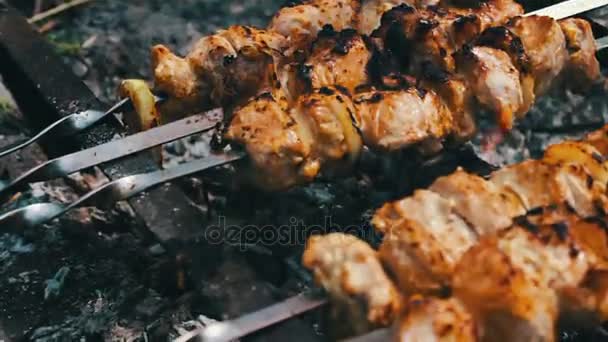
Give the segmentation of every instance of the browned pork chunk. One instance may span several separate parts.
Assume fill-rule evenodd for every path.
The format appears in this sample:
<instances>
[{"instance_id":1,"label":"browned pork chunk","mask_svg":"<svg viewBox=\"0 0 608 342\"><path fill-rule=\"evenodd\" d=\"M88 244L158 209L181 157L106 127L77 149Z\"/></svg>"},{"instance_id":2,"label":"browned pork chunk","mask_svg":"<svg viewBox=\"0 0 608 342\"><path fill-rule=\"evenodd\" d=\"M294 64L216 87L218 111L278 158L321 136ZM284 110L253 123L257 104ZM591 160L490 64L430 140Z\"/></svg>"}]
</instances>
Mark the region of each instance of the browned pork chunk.
<instances>
[{"instance_id":1,"label":"browned pork chunk","mask_svg":"<svg viewBox=\"0 0 608 342\"><path fill-rule=\"evenodd\" d=\"M354 101L356 106L355 121L363 137L365 144L373 148L387 150L394 150L401 149L432 138L444 138L451 132L452 122L452 117L447 107L435 92L422 90L415 87L410 87L405 89L391 90L374 90L360 93L354 96Z\"/></svg>"},{"instance_id":2,"label":"browned pork chunk","mask_svg":"<svg viewBox=\"0 0 608 342\"><path fill-rule=\"evenodd\" d=\"M472 342L477 341L477 332L476 325L471 313L456 299L441 299L429 297L425 298L418 296L414 296L407 302L407 309L402 318L396 322L393 341L406 342L448 341L453 342Z\"/></svg>"},{"instance_id":3,"label":"browned pork chunk","mask_svg":"<svg viewBox=\"0 0 608 342\"><path fill-rule=\"evenodd\" d=\"M599 62L596 57L597 48L590 23L585 20L577 18L570 18L559 21L559 23L567 42L567 47L569 54L569 60L564 71L570 85L571 89L586 89L594 82L600 78L600 67Z\"/></svg>"},{"instance_id":4,"label":"browned pork chunk","mask_svg":"<svg viewBox=\"0 0 608 342\"><path fill-rule=\"evenodd\" d=\"M332 312L333 323L338 325L333 328L341 331L346 335L355 335L363 333L377 327L391 324L402 308L402 297L385 273L381 265L376 252L366 243L351 235L339 233L333 233L322 236L314 236L309 239L303 257L303 265L311 270L317 283L327 290L333 303Z\"/></svg>"}]
</instances>

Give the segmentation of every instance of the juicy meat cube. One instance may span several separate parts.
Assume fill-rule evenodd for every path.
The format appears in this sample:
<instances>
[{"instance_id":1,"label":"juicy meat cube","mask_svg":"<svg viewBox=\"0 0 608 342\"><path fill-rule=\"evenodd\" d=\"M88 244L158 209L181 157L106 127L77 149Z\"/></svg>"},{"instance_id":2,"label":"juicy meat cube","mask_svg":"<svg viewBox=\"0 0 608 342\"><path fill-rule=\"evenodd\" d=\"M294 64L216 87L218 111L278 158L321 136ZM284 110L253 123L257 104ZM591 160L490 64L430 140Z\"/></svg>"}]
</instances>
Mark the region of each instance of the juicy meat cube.
<instances>
[{"instance_id":1,"label":"juicy meat cube","mask_svg":"<svg viewBox=\"0 0 608 342\"><path fill-rule=\"evenodd\" d=\"M431 91L420 91L414 87L403 90L370 91L355 95L354 101L356 106L355 121L363 137L365 144L373 148L385 150L394 150L401 149L432 138L441 139L449 134L452 126L452 118L450 112L436 93Z\"/></svg>"},{"instance_id":2,"label":"juicy meat cube","mask_svg":"<svg viewBox=\"0 0 608 342\"><path fill-rule=\"evenodd\" d=\"M512 129L514 118L520 116L527 110L525 103L523 90L519 71L513 64L509 55L504 51L484 46L476 46L463 50L459 55L459 71L472 89L479 103L496 113L500 127L506 130Z\"/></svg>"},{"instance_id":3,"label":"juicy meat cube","mask_svg":"<svg viewBox=\"0 0 608 342\"><path fill-rule=\"evenodd\" d=\"M472 314L456 299L423 298L419 296L414 296L408 301L407 310L403 316L396 323L394 334L393 341L410 342L442 341L463 342L472 342L477 340L476 332L476 325Z\"/></svg>"},{"instance_id":4,"label":"juicy meat cube","mask_svg":"<svg viewBox=\"0 0 608 342\"><path fill-rule=\"evenodd\" d=\"M547 92L557 77L563 70L568 60L568 53L566 47L566 40L558 22L549 17L543 16L529 16L525 17L518 17L511 21L508 26L521 40L531 63L531 72L535 80L535 95L539 96Z\"/></svg>"},{"instance_id":5,"label":"juicy meat cube","mask_svg":"<svg viewBox=\"0 0 608 342\"><path fill-rule=\"evenodd\" d=\"M318 170L318 166L310 162L308 158L311 152L312 142L310 136L303 126L290 116L284 105L270 94L265 94L253 100L235 112L226 134L227 139L239 145L243 145L249 154L252 167L251 172L246 172L250 181L266 190L284 189L302 182L312 180Z\"/></svg>"},{"instance_id":6,"label":"juicy meat cube","mask_svg":"<svg viewBox=\"0 0 608 342\"><path fill-rule=\"evenodd\" d=\"M365 332L379 326L386 326L392 323L402 306L402 298L398 291L385 273L375 251L366 243L351 235L340 233L333 233L323 236L314 236L309 238L303 256L303 265L311 270L317 283L327 290L333 303L334 323L343 327L350 326L355 334Z\"/></svg>"},{"instance_id":7,"label":"juicy meat cube","mask_svg":"<svg viewBox=\"0 0 608 342\"><path fill-rule=\"evenodd\" d=\"M569 58L566 68L564 72L569 84L572 89L586 89L601 77L599 62L596 57L597 46L593 34L590 23L585 20L577 18L570 18L559 21L559 24L566 39Z\"/></svg>"},{"instance_id":8,"label":"juicy meat cube","mask_svg":"<svg viewBox=\"0 0 608 342\"><path fill-rule=\"evenodd\" d=\"M527 274L512 260L511 256L499 248L499 241L495 235L481 240L478 244L467 251L455 269L453 281L453 292L455 297L459 298L474 315L475 320L480 324L482 340L493 341L552 341L555 333L555 322L557 318L558 310L557 295L553 290L536 283L533 279L527 278Z\"/></svg>"},{"instance_id":9,"label":"juicy meat cube","mask_svg":"<svg viewBox=\"0 0 608 342\"><path fill-rule=\"evenodd\" d=\"M436 293L449 283L455 265L467 249L474 245L477 239L476 235L462 218L455 213L454 202L445 199L433 192L426 190L417 190L414 195L398 201L385 204L382 208L377 211L372 220L372 225L384 234L384 238L379 250L382 261L395 277L401 290L406 294L421 293Z\"/></svg>"},{"instance_id":10,"label":"juicy meat cube","mask_svg":"<svg viewBox=\"0 0 608 342\"><path fill-rule=\"evenodd\" d=\"M452 203L457 213L466 220L479 235L483 235L495 232L510 226L514 217L525 214L525 210L519 198L482 178L468 173L462 170L459 170L449 175L439 178L433 183L429 189Z\"/></svg>"}]
</instances>

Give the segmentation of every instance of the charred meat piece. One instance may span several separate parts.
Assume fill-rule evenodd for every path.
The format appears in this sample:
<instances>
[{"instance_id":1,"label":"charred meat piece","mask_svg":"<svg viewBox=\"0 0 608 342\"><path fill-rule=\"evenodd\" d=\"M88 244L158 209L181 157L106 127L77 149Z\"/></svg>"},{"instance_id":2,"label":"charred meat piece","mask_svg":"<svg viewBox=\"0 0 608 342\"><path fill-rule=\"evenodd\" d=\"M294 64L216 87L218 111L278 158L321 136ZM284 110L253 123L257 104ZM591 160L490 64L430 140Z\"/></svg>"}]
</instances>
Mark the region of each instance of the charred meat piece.
<instances>
[{"instance_id":1,"label":"charred meat piece","mask_svg":"<svg viewBox=\"0 0 608 342\"><path fill-rule=\"evenodd\" d=\"M400 341L404 342L409 341L442 341L465 342L472 342L477 340L477 331L475 322L472 315L460 301L454 298L446 299L441 299L430 297L413 296L409 299L406 307L407 309L402 318L396 322L393 341Z\"/></svg>"},{"instance_id":2,"label":"charred meat piece","mask_svg":"<svg viewBox=\"0 0 608 342\"><path fill-rule=\"evenodd\" d=\"M401 149L432 138L444 138L451 132L452 122L451 114L441 99L435 92L421 90L414 87L410 87L406 89L394 90L374 90L360 93L354 96L354 101L356 106L355 121L363 137L365 144L373 148L387 150L394 150Z\"/></svg>"},{"instance_id":3,"label":"charred meat piece","mask_svg":"<svg viewBox=\"0 0 608 342\"><path fill-rule=\"evenodd\" d=\"M471 88L467 86L467 83L458 76L446 72L427 62L423 67L424 69L420 83L423 88L433 90L439 95L446 105L451 113L453 123L452 132L452 137L455 141L460 142L469 140L476 133L476 126L473 107L474 101L474 96Z\"/></svg>"},{"instance_id":4,"label":"charred meat piece","mask_svg":"<svg viewBox=\"0 0 608 342\"><path fill-rule=\"evenodd\" d=\"M544 16L529 16L525 17L516 17L507 25L521 40L530 61L531 71L535 81L535 94L538 96L545 94L565 67L568 60L568 52L566 48L566 40L559 24L552 18Z\"/></svg>"},{"instance_id":5,"label":"charred meat piece","mask_svg":"<svg viewBox=\"0 0 608 342\"><path fill-rule=\"evenodd\" d=\"M459 68L458 72L462 74L466 80L468 85L472 88L478 102L496 113L500 127L506 130L511 130L515 118L524 114L528 109L525 104L520 72L513 64L508 54L501 50L480 46L476 46L465 50L459 55Z\"/></svg>"},{"instance_id":6,"label":"charred meat piece","mask_svg":"<svg viewBox=\"0 0 608 342\"><path fill-rule=\"evenodd\" d=\"M512 341L516 340L535 341L550 341L554 338L555 324L558 313L558 300L555 291L536 283L531 279L527 278L527 274L510 254L501 249L500 240L497 236L492 236L483 239L464 254L454 272L453 285L453 295L461 300L472 313L480 328L480 333L482 340L493 341ZM518 228L516 233L523 235L526 239L528 233ZM538 266L545 267L544 263ZM503 244L508 245L508 241Z\"/></svg>"},{"instance_id":7,"label":"charred meat piece","mask_svg":"<svg viewBox=\"0 0 608 342\"><path fill-rule=\"evenodd\" d=\"M399 201L388 203L378 210L372 221L372 225L384 234L383 242L379 250L380 256L385 266L394 276L401 291L407 294L419 293L428 294L436 294L441 292L445 287L449 286L454 267L464 252L476 242L477 238L476 234L462 218L456 213L453 202L445 199L433 192L426 190L417 190L414 195Z\"/></svg>"},{"instance_id":8,"label":"charred meat piece","mask_svg":"<svg viewBox=\"0 0 608 342\"><path fill-rule=\"evenodd\" d=\"M268 93L258 97L236 111L225 137L237 145L243 145L250 156L250 162L253 168L250 172L245 172L253 183L257 184L263 189L270 190L289 187L299 183L312 180L318 172L319 165L310 159L313 140L305 125L296 121L294 117L290 116L285 102Z\"/></svg>"},{"instance_id":9,"label":"charred meat piece","mask_svg":"<svg viewBox=\"0 0 608 342\"><path fill-rule=\"evenodd\" d=\"M478 235L483 235L495 232L511 225L513 218L524 214L525 210L517 196L505 191L493 184L478 176L470 174L462 170L459 170L448 176L441 177L434 182L429 189L452 203L456 212L467 222L470 223L473 228ZM483 211L478 210L483 207Z\"/></svg>"},{"instance_id":10,"label":"charred meat piece","mask_svg":"<svg viewBox=\"0 0 608 342\"><path fill-rule=\"evenodd\" d=\"M451 72L457 68L452 56L466 44L471 42L482 32L489 27L503 25L512 17L523 14L523 7L511 0L490 0L480 6L470 8L442 7L419 10L413 7L404 5L396 7L386 13L381 25L375 35L383 40L386 47L395 51L402 52L400 58L407 58L410 62L410 68L417 69L424 61L430 61L444 69Z\"/></svg>"},{"instance_id":11,"label":"charred meat piece","mask_svg":"<svg viewBox=\"0 0 608 342\"><path fill-rule=\"evenodd\" d=\"M152 48L152 55L155 87L159 91L167 94L172 99L184 103L191 113L217 106L235 106L264 89L269 89L273 84L275 59L285 46L285 39L278 34L245 26L232 26L227 29L203 38L196 43L190 53L184 58L178 57L162 44ZM169 115L166 110L161 110L162 114Z\"/></svg>"},{"instance_id":12,"label":"charred meat piece","mask_svg":"<svg viewBox=\"0 0 608 342\"><path fill-rule=\"evenodd\" d=\"M350 93L354 93L358 86L369 84L371 80L368 69L368 64L373 54L364 38L351 29L337 32L330 27L325 27L319 34L318 39L313 43L311 53L303 63L288 63L279 69L279 79L284 88L288 91L290 98L294 100L301 95L320 88L337 86L344 88Z\"/></svg>"},{"instance_id":13,"label":"charred meat piece","mask_svg":"<svg viewBox=\"0 0 608 342\"><path fill-rule=\"evenodd\" d=\"M404 4L410 6L422 8L428 6L433 5L439 1L431 1L420 0L361 0L361 6L357 21L357 31L364 35L371 35L380 25L382 16L387 12L393 8Z\"/></svg>"},{"instance_id":14,"label":"charred meat piece","mask_svg":"<svg viewBox=\"0 0 608 342\"><path fill-rule=\"evenodd\" d=\"M326 175L334 175L349 171L358 158L362 148L362 139L353 123L352 118L355 108L349 95L335 88L323 87L309 95L302 96L297 103L291 110L291 115L304 125L314 141L310 158L321 166L321 171Z\"/></svg>"},{"instance_id":15,"label":"charred meat piece","mask_svg":"<svg viewBox=\"0 0 608 342\"><path fill-rule=\"evenodd\" d=\"M268 26L268 30L275 32L287 38L290 46L289 51L296 51L299 49L306 49L308 45L316 39L317 34L324 26L329 25L338 31L346 29L353 28L355 23L360 4L355 0L310 0L298 5L285 7L279 10L275 15Z\"/></svg>"},{"instance_id":16,"label":"charred meat piece","mask_svg":"<svg viewBox=\"0 0 608 342\"><path fill-rule=\"evenodd\" d=\"M362 146L361 139L353 124L351 117L354 107L348 96L333 88L323 88L315 92L300 97L295 105L288 105L284 99L268 93L257 97L235 112L225 137L234 144L244 146L250 156L250 164L254 169L247 173L254 176L248 180L262 189L271 191L280 190L311 181L320 174L333 174L349 169L358 158Z\"/></svg>"},{"instance_id":17,"label":"charred meat piece","mask_svg":"<svg viewBox=\"0 0 608 342\"><path fill-rule=\"evenodd\" d=\"M375 251L366 243L351 235L339 233L333 233L322 236L314 236L309 238L303 257L303 265L311 270L317 283L327 290L331 300L334 304L331 313L333 320L337 325L335 329L342 329L343 333L337 335L353 335L360 334L377 327L391 324L402 308L402 297L384 271Z\"/></svg>"},{"instance_id":18,"label":"charred meat piece","mask_svg":"<svg viewBox=\"0 0 608 342\"><path fill-rule=\"evenodd\" d=\"M577 18L563 19L559 22L561 29L565 36L569 55L569 60L564 71L569 83L572 82L572 89L580 88L584 89L600 78L600 67L596 55L597 48L590 23L585 20Z\"/></svg>"}]
</instances>

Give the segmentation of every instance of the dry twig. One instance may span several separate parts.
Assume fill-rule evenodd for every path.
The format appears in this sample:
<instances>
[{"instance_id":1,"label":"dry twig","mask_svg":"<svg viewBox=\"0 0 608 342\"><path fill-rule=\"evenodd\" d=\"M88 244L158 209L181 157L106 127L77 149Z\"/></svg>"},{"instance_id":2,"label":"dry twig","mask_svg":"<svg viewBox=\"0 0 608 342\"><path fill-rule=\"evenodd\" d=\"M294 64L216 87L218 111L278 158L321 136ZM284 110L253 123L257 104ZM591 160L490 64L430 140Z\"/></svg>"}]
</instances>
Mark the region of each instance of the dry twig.
<instances>
[{"instance_id":1,"label":"dry twig","mask_svg":"<svg viewBox=\"0 0 608 342\"><path fill-rule=\"evenodd\" d=\"M28 21L30 24L38 22L61 13L74 7L85 4L94 0L72 0L74 1L67 2L57 6L48 10L35 15L28 19Z\"/></svg>"}]
</instances>

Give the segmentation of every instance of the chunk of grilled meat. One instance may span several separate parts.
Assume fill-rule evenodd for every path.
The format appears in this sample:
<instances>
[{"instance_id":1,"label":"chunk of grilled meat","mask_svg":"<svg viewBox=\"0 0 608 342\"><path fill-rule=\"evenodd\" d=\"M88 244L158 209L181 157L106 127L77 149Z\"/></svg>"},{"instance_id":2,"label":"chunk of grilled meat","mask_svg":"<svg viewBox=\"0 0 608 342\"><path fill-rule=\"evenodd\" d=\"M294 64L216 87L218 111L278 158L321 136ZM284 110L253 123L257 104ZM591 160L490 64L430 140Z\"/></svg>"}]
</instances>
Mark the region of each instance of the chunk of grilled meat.
<instances>
[{"instance_id":1,"label":"chunk of grilled meat","mask_svg":"<svg viewBox=\"0 0 608 342\"><path fill-rule=\"evenodd\" d=\"M446 137L452 130L453 123L451 114L439 96L434 91L427 91L414 87L404 89L394 90L373 90L360 93L354 96L354 101L356 106L355 117L355 122L363 137L365 144L375 149L388 150L397 150L411 145L415 142L421 142L431 139L441 139Z\"/></svg>"},{"instance_id":2,"label":"chunk of grilled meat","mask_svg":"<svg viewBox=\"0 0 608 342\"><path fill-rule=\"evenodd\" d=\"M529 278L525 267L541 267L540 271L548 266L547 263L553 260L541 260L536 254L545 253L544 248L538 244L533 245L542 251L533 251L530 260L524 260L531 265L522 264L528 250L513 250L513 246L529 247L517 244L523 241L529 241L534 244L535 239L522 229L516 228L504 239L497 236L486 237L464 254L454 271L453 286L454 296L460 299L471 312L479 327L482 340L493 341L554 341L556 319L558 314L558 300L555 292Z\"/></svg>"},{"instance_id":3,"label":"chunk of grilled meat","mask_svg":"<svg viewBox=\"0 0 608 342\"><path fill-rule=\"evenodd\" d=\"M264 89L273 86L275 81L274 61L285 48L285 38L278 34L245 26L232 26L227 29L199 40L185 58L178 57L162 44L152 48L152 64L154 72L154 82L157 90L167 94L170 100L167 106L161 109L161 114L182 113L187 110L191 113L219 106L235 106Z\"/></svg>"},{"instance_id":4,"label":"chunk of grilled meat","mask_svg":"<svg viewBox=\"0 0 608 342\"><path fill-rule=\"evenodd\" d=\"M526 17L516 17L507 25L509 29L517 35L521 40L531 65L531 72L535 81L535 94L538 96L544 94L548 90L565 67L569 57L565 37L557 21L552 18L545 16L528 16Z\"/></svg>"},{"instance_id":5,"label":"chunk of grilled meat","mask_svg":"<svg viewBox=\"0 0 608 342\"><path fill-rule=\"evenodd\" d=\"M441 299L430 297L414 296L407 301L406 310L402 318L396 322L393 334L393 341L408 342L441 341L466 342L472 342L477 340L477 331L475 322L471 314L460 301L454 298L446 299Z\"/></svg>"},{"instance_id":6,"label":"chunk of grilled meat","mask_svg":"<svg viewBox=\"0 0 608 342\"><path fill-rule=\"evenodd\" d=\"M452 139L457 142L467 141L476 133L476 126L473 107L474 107L474 95L472 90L463 79L447 72L430 63L423 64L422 77L419 83L422 88L434 90L441 98L450 112L452 117Z\"/></svg>"},{"instance_id":7,"label":"chunk of grilled meat","mask_svg":"<svg viewBox=\"0 0 608 342\"><path fill-rule=\"evenodd\" d=\"M359 34L369 35L380 26L382 15L394 7L404 4L421 8L438 5L441 0L305 0L298 3L281 8L272 19L268 29L285 36L290 42L290 51L305 49L308 44L315 40L318 33L326 26L332 26L335 30L356 29Z\"/></svg>"},{"instance_id":8,"label":"chunk of grilled meat","mask_svg":"<svg viewBox=\"0 0 608 342\"><path fill-rule=\"evenodd\" d=\"M471 227L477 235L483 235L495 232L512 224L512 218L524 214L525 210L517 196L505 191L500 187L478 176L467 173L461 170L459 170L449 176L441 177L432 184L429 189L454 204L454 211L472 226ZM478 210L482 207L484 208L483 213Z\"/></svg>"},{"instance_id":9,"label":"chunk of grilled meat","mask_svg":"<svg viewBox=\"0 0 608 342\"><path fill-rule=\"evenodd\" d=\"M236 112L226 133L226 138L238 144L243 144L249 154L251 163L255 169L264 169L266 173L248 172L244 173L253 182L263 188L270 190L289 187L301 182L312 180L318 171L318 165L310 159L313 141L306 128L305 123L296 121L297 117L290 116L288 111L286 101L276 97L268 92L259 96Z\"/></svg>"},{"instance_id":10,"label":"chunk of grilled meat","mask_svg":"<svg viewBox=\"0 0 608 342\"><path fill-rule=\"evenodd\" d=\"M543 161L531 160L513 166L509 166L494 173L489 181L500 187L517 195L524 207L528 210L557 203L566 203L575 211L583 217L598 215L603 210L605 199L605 186L593 180L591 174L579 164L563 165L552 165Z\"/></svg>"},{"instance_id":11,"label":"chunk of grilled meat","mask_svg":"<svg viewBox=\"0 0 608 342\"><path fill-rule=\"evenodd\" d=\"M312 43L317 37L317 33L321 31L323 27L329 25L338 31L354 28L360 5L359 1L355 0L309 0L293 6L282 7L275 15L268 26L268 30L275 32L287 38L290 46L289 50L294 51L307 48L308 44Z\"/></svg>"},{"instance_id":12,"label":"chunk of grilled meat","mask_svg":"<svg viewBox=\"0 0 608 342\"><path fill-rule=\"evenodd\" d=\"M342 331L337 334L344 336L360 334L380 326L386 326L392 323L401 310L402 304L402 298L398 291L384 271L375 251L366 243L351 235L340 233L333 233L322 236L314 236L309 238L303 257L303 264L312 271L316 282L327 290L333 304L331 314L334 322L341 322L332 328Z\"/></svg>"},{"instance_id":13,"label":"chunk of grilled meat","mask_svg":"<svg viewBox=\"0 0 608 342\"><path fill-rule=\"evenodd\" d=\"M477 100L480 104L496 113L500 127L508 130L512 128L514 117L522 116L529 108L524 107L524 94L520 80L521 76L519 71L512 63L508 54L501 50L480 46L475 46L460 55L459 71L464 76L468 85L472 88Z\"/></svg>"},{"instance_id":14,"label":"chunk of grilled meat","mask_svg":"<svg viewBox=\"0 0 608 342\"><path fill-rule=\"evenodd\" d=\"M425 190L417 190L414 195L403 200L385 204L375 215L372 221L373 227L384 234L384 239L379 250L380 257L387 268L394 276L400 289L407 294L418 293L437 294L450 285L450 281L455 265L466 250L473 246L477 238L475 233L469 226L465 220L455 213L454 207L455 203L448 200L431 191Z\"/></svg>"},{"instance_id":15,"label":"chunk of grilled meat","mask_svg":"<svg viewBox=\"0 0 608 342\"><path fill-rule=\"evenodd\" d=\"M317 91L299 98L295 106L289 106L286 101L275 94L266 93L257 97L243 107L236 110L225 137L235 144L244 146L250 156L250 163L253 169L244 173L252 177L249 181L262 189L271 191L284 189L299 184L311 181L320 174L330 175L348 170L357 159L362 147L361 139L351 119L355 109L349 96L333 88L322 88Z\"/></svg>"},{"instance_id":16,"label":"chunk of grilled meat","mask_svg":"<svg viewBox=\"0 0 608 342\"><path fill-rule=\"evenodd\" d=\"M599 79L600 75L600 67L596 55L597 48L590 23L585 20L577 18L571 18L559 21L561 29L565 36L567 43L567 47L569 54L569 60L566 66L565 75L567 75L568 83L572 82L572 89L586 89L591 84Z\"/></svg>"},{"instance_id":17,"label":"chunk of grilled meat","mask_svg":"<svg viewBox=\"0 0 608 342\"><path fill-rule=\"evenodd\" d=\"M365 38L351 29L338 32L327 26L319 34L317 39L312 46L310 54L303 62L288 62L284 65L279 66L279 78L282 88L286 90L290 99L295 100L301 95L323 87L331 87L336 86L344 88L350 93L354 93L358 86L370 84L371 78L368 68L368 64L372 57L372 50Z\"/></svg>"}]
</instances>

